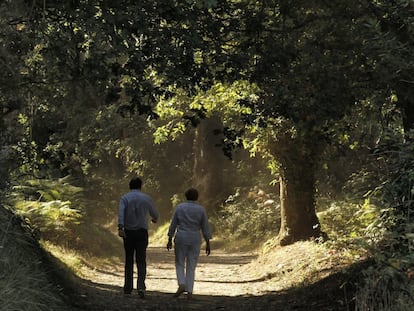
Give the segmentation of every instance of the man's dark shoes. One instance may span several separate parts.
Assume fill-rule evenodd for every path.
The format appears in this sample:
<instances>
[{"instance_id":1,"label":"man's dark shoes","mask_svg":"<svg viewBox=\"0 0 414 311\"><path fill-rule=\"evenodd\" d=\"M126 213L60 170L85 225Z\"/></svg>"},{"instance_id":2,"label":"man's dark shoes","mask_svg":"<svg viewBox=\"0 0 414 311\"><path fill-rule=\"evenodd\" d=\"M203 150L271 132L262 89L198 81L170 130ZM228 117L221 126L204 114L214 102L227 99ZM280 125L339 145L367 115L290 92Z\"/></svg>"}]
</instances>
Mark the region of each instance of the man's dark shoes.
<instances>
[{"instance_id":1,"label":"man's dark shoes","mask_svg":"<svg viewBox=\"0 0 414 311\"><path fill-rule=\"evenodd\" d=\"M141 289L139 289L138 292L138 294L141 299L145 299L145 290Z\"/></svg>"},{"instance_id":2,"label":"man's dark shoes","mask_svg":"<svg viewBox=\"0 0 414 311\"><path fill-rule=\"evenodd\" d=\"M179 297L179 296L185 292L185 285L181 284L181 286L180 284L175 294L174 295L175 298Z\"/></svg>"}]
</instances>

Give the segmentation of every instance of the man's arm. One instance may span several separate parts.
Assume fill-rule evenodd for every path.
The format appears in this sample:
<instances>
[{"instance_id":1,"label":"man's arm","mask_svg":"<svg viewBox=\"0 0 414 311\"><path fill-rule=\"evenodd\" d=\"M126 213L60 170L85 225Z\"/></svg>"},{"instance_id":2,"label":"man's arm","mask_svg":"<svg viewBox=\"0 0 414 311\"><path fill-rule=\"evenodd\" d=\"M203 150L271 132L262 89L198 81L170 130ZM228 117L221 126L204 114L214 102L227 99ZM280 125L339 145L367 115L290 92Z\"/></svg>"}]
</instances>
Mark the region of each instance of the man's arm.
<instances>
[{"instance_id":1,"label":"man's arm","mask_svg":"<svg viewBox=\"0 0 414 311\"><path fill-rule=\"evenodd\" d=\"M118 236L125 238L126 237L125 230L123 225L118 225Z\"/></svg>"},{"instance_id":2,"label":"man's arm","mask_svg":"<svg viewBox=\"0 0 414 311\"><path fill-rule=\"evenodd\" d=\"M121 237L125 237L124 225L124 221L125 211L126 206L124 198L121 198L119 205L118 216L118 235Z\"/></svg>"},{"instance_id":3,"label":"man's arm","mask_svg":"<svg viewBox=\"0 0 414 311\"><path fill-rule=\"evenodd\" d=\"M149 213L151 217L151 222L156 223L157 223L159 216L159 214L153 201L150 198L149 205Z\"/></svg>"}]
</instances>

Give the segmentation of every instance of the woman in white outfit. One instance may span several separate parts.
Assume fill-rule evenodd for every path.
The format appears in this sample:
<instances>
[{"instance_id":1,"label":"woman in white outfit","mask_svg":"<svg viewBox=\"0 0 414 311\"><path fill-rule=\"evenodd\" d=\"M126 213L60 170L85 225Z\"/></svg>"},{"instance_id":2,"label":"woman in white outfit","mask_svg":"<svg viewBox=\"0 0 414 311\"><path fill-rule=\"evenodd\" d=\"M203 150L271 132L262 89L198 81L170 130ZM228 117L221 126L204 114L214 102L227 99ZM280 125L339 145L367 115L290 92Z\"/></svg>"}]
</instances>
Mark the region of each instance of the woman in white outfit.
<instances>
[{"instance_id":1,"label":"woman in white outfit","mask_svg":"<svg viewBox=\"0 0 414 311\"><path fill-rule=\"evenodd\" d=\"M211 235L210 228L205 208L197 203L198 195L198 190L191 188L184 193L187 201L177 205L172 218L168 233L169 240L166 247L169 251L172 247L172 240L175 235L174 241L175 261L178 286L177 292L173 295L178 298L182 293L187 292L187 298L191 299L192 297L196 268L201 246L201 232L206 242L206 254L210 256L210 243Z\"/></svg>"}]
</instances>

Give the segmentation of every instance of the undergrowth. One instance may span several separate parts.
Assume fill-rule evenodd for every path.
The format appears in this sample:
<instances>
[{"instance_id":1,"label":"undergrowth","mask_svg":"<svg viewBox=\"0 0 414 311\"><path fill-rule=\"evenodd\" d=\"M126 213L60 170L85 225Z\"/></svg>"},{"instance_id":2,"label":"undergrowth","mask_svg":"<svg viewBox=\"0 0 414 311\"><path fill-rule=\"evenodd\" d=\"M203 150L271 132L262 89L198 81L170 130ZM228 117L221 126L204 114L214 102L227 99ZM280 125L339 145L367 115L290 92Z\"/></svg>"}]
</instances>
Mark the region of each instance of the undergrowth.
<instances>
[{"instance_id":1,"label":"undergrowth","mask_svg":"<svg viewBox=\"0 0 414 311\"><path fill-rule=\"evenodd\" d=\"M20 311L67 310L67 305L61 292L61 288L50 273L52 267L41 250L37 242L31 234L30 230L21 229L24 224L21 219L2 207L1 206L0 214L0 310L9 311L19 310Z\"/></svg>"},{"instance_id":2,"label":"undergrowth","mask_svg":"<svg viewBox=\"0 0 414 311\"><path fill-rule=\"evenodd\" d=\"M71 236L71 229L79 223L83 215L84 204L83 195L83 189L72 184L70 177L54 180L48 179L30 178L26 179L19 183L14 185L7 197L7 201L19 215L31 223L31 226L40 232L48 239L59 240L57 239L68 240Z\"/></svg>"},{"instance_id":3,"label":"undergrowth","mask_svg":"<svg viewBox=\"0 0 414 311\"><path fill-rule=\"evenodd\" d=\"M272 193L268 193L257 187L251 189L243 188L237 189L234 195L230 196L217 214L212 217L214 228L218 236L222 239L222 243L229 249L242 249L255 248L274 236L278 232L280 224L280 205L277 194Z\"/></svg>"},{"instance_id":4,"label":"undergrowth","mask_svg":"<svg viewBox=\"0 0 414 311\"><path fill-rule=\"evenodd\" d=\"M369 232L382 232L382 237L378 242L375 249L376 252L371 255L376 263L363 273L364 280L359 285L359 289L356 296L356 311L363 311L377 310L382 311L410 311L414 302L414 196L414 132L412 132L403 140L388 135L378 147L373 156L378 164L377 170L382 172L376 187L366 195L378 206L379 220L374 225L370 227Z\"/></svg>"}]
</instances>

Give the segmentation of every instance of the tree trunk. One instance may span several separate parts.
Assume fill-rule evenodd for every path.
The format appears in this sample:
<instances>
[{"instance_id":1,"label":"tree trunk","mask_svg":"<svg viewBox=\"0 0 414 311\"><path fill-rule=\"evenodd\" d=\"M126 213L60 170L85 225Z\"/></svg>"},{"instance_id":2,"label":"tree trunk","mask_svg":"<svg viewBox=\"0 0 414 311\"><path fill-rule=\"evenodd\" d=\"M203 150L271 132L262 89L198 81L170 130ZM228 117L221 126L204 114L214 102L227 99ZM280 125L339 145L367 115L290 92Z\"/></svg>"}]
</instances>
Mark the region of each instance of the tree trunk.
<instances>
[{"instance_id":1,"label":"tree trunk","mask_svg":"<svg viewBox=\"0 0 414 311\"><path fill-rule=\"evenodd\" d=\"M212 118L202 120L196 129L194 144L194 158L193 179L193 183L200 193L200 202L208 208L218 208L220 204L220 200L222 200L229 195L224 180L223 175L226 171L226 167L231 161L224 156L222 151L219 147L222 143L223 136L221 131L222 127L221 120L217 117L210 117Z\"/></svg>"},{"instance_id":2,"label":"tree trunk","mask_svg":"<svg viewBox=\"0 0 414 311\"><path fill-rule=\"evenodd\" d=\"M320 223L316 214L315 205L315 175L316 157L318 148L314 148L317 144L312 145L307 142L296 141L291 139L285 141L283 148L273 149L277 154L277 158L279 163L280 185L281 219L281 224L278 239L281 245L287 245L302 240L313 239L326 236L321 230Z\"/></svg>"}]
</instances>

